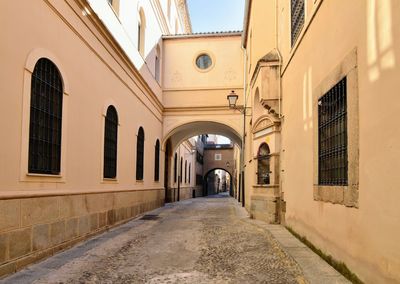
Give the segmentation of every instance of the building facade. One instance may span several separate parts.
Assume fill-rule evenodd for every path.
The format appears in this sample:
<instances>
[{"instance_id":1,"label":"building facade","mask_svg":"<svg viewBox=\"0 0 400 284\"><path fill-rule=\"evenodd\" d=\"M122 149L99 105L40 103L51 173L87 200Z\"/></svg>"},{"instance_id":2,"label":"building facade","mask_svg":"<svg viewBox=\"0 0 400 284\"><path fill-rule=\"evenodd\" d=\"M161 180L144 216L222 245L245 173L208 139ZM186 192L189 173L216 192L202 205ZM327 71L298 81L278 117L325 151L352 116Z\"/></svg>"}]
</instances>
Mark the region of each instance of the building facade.
<instances>
[{"instance_id":1,"label":"building facade","mask_svg":"<svg viewBox=\"0 0 400 284\"><path fill-rule=\"evenodd\" d=\"M399 141L399 135L395 130L399 105L397 97L400 47L399 41L400 2L388 0L378 1L295 0L287 1L274 0L268 1L254 0L246 2L245 24L242 43L245 48L246 68L246 100L251 108L251 114L246 121L246 199L251 201L245 205L249 211L287 225L332 257L343 262L366 283L398 283L400 279L400 247L398 243L400 212L395 202L399 196L397 188L399 184L396 174L399 152L394 145Z\"/></svg>"},{"instance_id":2,"label":"building facade","mask_svg":"<svg viewBox=\"0 0 400 284\"><path fill-rule=\"evenodd\" d=\"M343 262L366 283L396 283L400 281L400 247L398 243L400 214L396 201L398 196L396 172L400 154L396 146L399 139L396 126L399 104L396 96L400 45L400 3L393 0L247 0L243 32L192 33L186 0L72 0L58 1L36 0L24 3L24 9L15 1L6 1L0 13L0 37L5 44L0 45L2 64L0 71L0 127L2 134L0 156L0 275L11 273L30 263L49 256L86 238L164 204L203 195L206 134L224 135L232 140L229 165L233 196L244 205L253 218L288 226L326 253ZM228 105L227 94L237 95L237 105Z\"/></svg>"}]
</instances>

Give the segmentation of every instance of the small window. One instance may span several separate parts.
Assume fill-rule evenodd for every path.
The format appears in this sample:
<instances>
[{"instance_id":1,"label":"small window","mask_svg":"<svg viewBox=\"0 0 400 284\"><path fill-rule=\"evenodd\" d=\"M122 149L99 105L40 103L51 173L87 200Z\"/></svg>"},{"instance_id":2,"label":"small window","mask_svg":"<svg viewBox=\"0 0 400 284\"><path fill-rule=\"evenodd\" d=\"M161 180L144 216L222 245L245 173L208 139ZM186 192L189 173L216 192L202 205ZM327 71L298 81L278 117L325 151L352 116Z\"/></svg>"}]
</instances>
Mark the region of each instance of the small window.
<instances>
[{"instance_id":1,"label":"small window","mask_svg":"<svg viewBox=\"0 0 400 284\"><path fill-rule=\"evenodd\" d=\"M155 147L155 153L154 170L154 179L155 181L159 181L159 176L160 154L160 143L158 139L157 139Z\"/></svg>"},{"instance_id":2,"label":"small window","mask_svg":"<svg viewBox=\"0 0 400 284\"><path fill-rule=\"evenodd\" d=\"M260 145L258 152L257 158L258 164L257 166L258 170L257 174L258 178L257 179L257 183L261 185L268 184L270 184L270 151L269 146L265 143L264 143Z\"/></svg>"},{"instance_id":3,"label":"small window","mask_svg":"<svg viewBox=\"0 0 400 284\"><path fill-rule=\"evenodd\" d=\"M187 161L185 161L185 183L187 183Z\"/></svg>"},{"instance_id":4,"label":"small window","mask_svg":"<svg viewBox=\"0 0 400 284\"><path fill-rule=\"evenodd\" d=\"M215 154L215 160L218 161L222 160L222 154Z\"/></svg>"},{"instance_id":5,"label":"small window","mask_svg":"<svg viewBox=\"0 0 400 284\"><path fill-rule=\"evenodd\" d=\"M180 178L179 176L180 183L182 183L183 175L183 159L181 156L180 163Z\"/></svg>"},{"instance_id":6,"label":"small window","mask_svg":"<svg viewBox=\"0 0 400 284\"><path fill-rule=\"evenodd\" d=\"M118 117L117 112L114 106L109 106L106 113L105 122L104 147L104 157L103 178L116 178L117 168L117 148L118 126Z\"/></svg>"},{"instance_id":7,"label":"small window","mask_svg":"<svg viewBox=\"0 0 400 284\"><path fill-rule=\"evenodd\" d=\"M136 165L136 180L143 180L144 162L144 141L145 137L143 128L141 127L140 127L138 132L137 139L137 146Z\"/></svg>"},{"instance_id":8,"label":"small window","mask_svg":"<svg viewBox=\"0 0 400 284\"><path fill-rule=\"evenodd\" d=\"M174 183L178 182L177 181L177 153L175 153L174 158Z\"/></svg>"},{"instance_id":9,"label":"small window","mask_svg":"<svg viewBox=\"0 0 400 284\"><path fill-rule=\"evenodd\" d=\"M191 183L191 163L189 163L189 167L188 178L188 182Z\"/></svg>"},{"instance_id":10,"label":"small window","mask_svg":"<svg viewBox=\"0 0 400 284\"><path fill-rule=\"evenodd\" d=\"M345 77L318 100L318 179L320 185L335 185L344 186L348 184L348 172L347 117L347 82Z\"/></svg>"},{"instance_id":11,"label":"small window","mask_svg":"<svg viewBox=\"0 0 400 284\"><path fill-rule=\"evenodd\" d=\"M305 1L303 0L291 0L291 43L292 47L293 47L301 31L304 24Z\"/></svg>"},{"instance_id":12,"label":"small window","mask_svg":"<svg viewBox=\"0 0 400 284\"><path fill-rule=\"evenodd\" d=\"M61 151L62 115L63 91L63 82L59 70L53 62L45 58L40 58L36 64L32 73L31 86L30 118L29 137L29 146L28 169L29 173L47 174L56 175L60 173Z\"/></svg>"},{"instance_id":13,"label":"small window","mask_svg":"<svg viewBox=\"0 0 400 284\"><path fill-rule=\"evenodd\" d=\"M204 70L206 70L210 68L212 64L212 61L210 56L206 54L202 54L198 56L196 60L196 65L199 69Z\"/></svg>"}]
</instances>

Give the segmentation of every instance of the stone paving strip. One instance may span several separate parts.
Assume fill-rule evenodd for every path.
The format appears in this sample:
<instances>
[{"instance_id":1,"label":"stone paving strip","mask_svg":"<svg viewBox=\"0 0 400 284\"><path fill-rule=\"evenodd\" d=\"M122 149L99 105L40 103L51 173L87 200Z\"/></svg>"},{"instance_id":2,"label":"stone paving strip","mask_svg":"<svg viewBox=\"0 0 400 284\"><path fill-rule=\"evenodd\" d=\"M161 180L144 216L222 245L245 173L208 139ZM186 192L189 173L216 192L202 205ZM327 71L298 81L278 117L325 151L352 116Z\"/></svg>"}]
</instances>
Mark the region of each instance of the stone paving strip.
<instances>
[{"instance_id":1,"label":"stone paving strip","mask_svg":"<svg viewBox=\"0 0 400 284\"><path fill-rule=\"evenodd\" d=\"M192 199L172 204L149 212L145 215L84 242L77 246L23 270L0 281L0 283L72 283L285 283L347 283L343 277L291 235L284 227L268 225L262 222L249 219L246 211L233 198L217 196L216 197Z\"/></svg>"}]
</instances>

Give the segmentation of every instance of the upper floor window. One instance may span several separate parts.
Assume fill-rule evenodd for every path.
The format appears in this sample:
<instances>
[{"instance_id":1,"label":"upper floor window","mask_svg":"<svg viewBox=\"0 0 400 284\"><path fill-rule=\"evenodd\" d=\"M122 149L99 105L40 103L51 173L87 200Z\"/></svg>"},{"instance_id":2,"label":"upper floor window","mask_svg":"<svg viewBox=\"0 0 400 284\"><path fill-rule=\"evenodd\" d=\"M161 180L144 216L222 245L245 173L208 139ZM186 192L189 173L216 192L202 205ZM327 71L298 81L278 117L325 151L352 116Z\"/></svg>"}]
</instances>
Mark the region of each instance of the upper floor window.
<instances>
[{"instance_id":1,"label":"upper floor window","mask_svg":"<svg viewBox=\"0 0 400 284\"><path fill-rule=\"evenodd\" d=\"M144 164L144 144L145 136L144 131L142 127L140 127L138 133L137 138L137 142L136 161L136 180L143 180Z\"/></svg>"},{"instance_id":2,"label":"upper floor window","mask_svg":"<svg viewBox=\"0 0 400 284\"><path fill-rule=\"evenodd\" d=\"M138 31L138 38L137 47L139 52L143 57L145 54L145 36L146 24L146 20L143 9L141 8L139 12Z\"/></svg>"},{"instance_id":3,"label":"upper floor window","mask_svg":"<svg viewBox=\"0 0 400 284\"><path fill-rule=\"evenodd\" d=\"M304 24L305 18L304 20L305 9L305 5L304 0L291 0L291 46L295 46L294 45L301 31Z\"/></svg>"},{"instance_id":4,"label":"upper floor window","mask_svg":"<svg viewBox=\"0 0 400 284\"><path fill-rule=\"evenodd\" d=\"M116 178L117 168L117 153L118 121L118 117L117 112L114 106L109 106L106 114L105 121L104 144L104 154L103 177L106 178Z\"/></svg>"},{"instance_id":5,"label":"upper floor window","mask_svg":"<svg viewBox=\"0 0 400 284\"><path fill-rule=\"evenodd\" d=\"M318 180L320 185L348 185L348 166L347 123L347 81L345 77L318 100Z\"/></svg>"},{"instance_id":6,"label":"upper floor window","mask_svg":"<svg viewBox=\"0 0 400 284\"><path fill-rule=\"evenodd\" d=\"M269 147L266 143L262 143L264 144L261 144L258 150L257 159L258 163L257 168L258 168L257 177L258 175L257 183L262 185L263 184L270 184L270 151Z\"/></svg>"},{"instance_id":7,"label":"upper floor window","mask_svg":"<svg viewBox=\"0 0 400 284\"><path fill-rule=\"evenodd\" d=\"M58 69L54 63L46 58L40 58L36 64L32 73L31 88L30 116L29 139L29 148L28 169L29 173L34 173L56 175L60 173L61 153L62 108L63 100L63 85L62 78Z\"/></svg>"},{"instance_id":8,"label":"upper floor window","mask_svg":"<svg viewBox=\"0 0 400 284\"><path fill-rule=\"evenodd\" d=\"M154 179L155 181L159 181L159 174L160 156L160 143L158 139L157 140L155 146L155 153L154 170Z\"/></svg>"}]
</instances>

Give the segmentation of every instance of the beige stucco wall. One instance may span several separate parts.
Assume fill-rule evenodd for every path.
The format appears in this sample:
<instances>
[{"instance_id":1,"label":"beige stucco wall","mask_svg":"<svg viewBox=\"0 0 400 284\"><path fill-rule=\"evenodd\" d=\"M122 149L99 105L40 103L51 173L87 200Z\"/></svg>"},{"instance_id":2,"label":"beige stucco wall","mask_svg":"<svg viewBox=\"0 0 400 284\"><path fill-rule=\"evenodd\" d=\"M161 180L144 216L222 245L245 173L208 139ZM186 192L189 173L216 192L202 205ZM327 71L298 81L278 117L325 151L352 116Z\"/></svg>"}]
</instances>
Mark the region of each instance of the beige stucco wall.
<instances>
[{"instance_id":1,"label":"beige stucco wall","mask_svg":"<svg viewBox=\"0 0 400 284\"><path fill-rule=\"evenodd\" d=\"M368 283L394 283L400 281L400 246L398 241L400 232L400 212L396 203L400 196L398 189L400 182L396 169L400 166L398 157L400 153L396 146L400 140L396 118L399 110L398 87L400 45L398 40L400 36L400 6L398 1L360 1L310 1L307 4L305 35L298 40L298 49L291 49L289 39L289 12L288 1L279 2L280 49L283 57L282 81L283 95L283 112L285 116L282 128L282 147L285 151L282 168L284 172L282 186L287 204L286 220L288 225L307 238L324 251L343 261L363 280ZM327 202L314 201L313 190L314 128L313 119L316 114L313 110L317 86L324 82L355 48L357 53L358 94L359 98L359 142L357 146L359 153L359 208L352 208ZM312 23L308 24L319 4L321 4Z\"/></svg>"},{"instance_id":2,"label":"beige stucco wall","mask_svg":"<svg viewBox=\"0 0 400 284\"><path fill-rule=\"evenodd\" d=\"M397 1L386 0L378 1L306 0L305 25L300 36L292 49L290 41L290 1L272 1L252 0L246 42L246 91L247 101L251 102L252 114L246 121L247 135L254 125L260 109L255 99L257 86L252 84L256 62L274 48L278 48L282 60L281 72L282 80L281 89L282 101L281 138L273 142L271 147L279 149L280 161L280 189L286 204L286 213L281 220L294 229L328 254L343 262L366 283L396 283L400 281L400 247L398 242L400 215L396 202L400 197L397 189L400 181L397 174L399 151L395 145L399 139L396 115L399 110L397 97L400 47L399 11L400 5ZM314 200L316 137L316 110L317 97L323 89L334 85L339 77L347 74L351 78L348 91L350 95L348 109L351 128L349 131L352 143L350 156L359 158L358 168L359 182L351 187L358 188L358 194L351 197L359 202L352 203L359 208ZM246 208L250 211L252 204L247 203L256 191L250 190L255 177L256 165L250 160L261 140L247 137L245 155L246 171ZM351 169L358 170L351 165Z\"/></svg>"}]
</instances>

